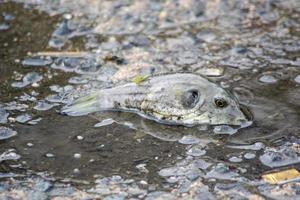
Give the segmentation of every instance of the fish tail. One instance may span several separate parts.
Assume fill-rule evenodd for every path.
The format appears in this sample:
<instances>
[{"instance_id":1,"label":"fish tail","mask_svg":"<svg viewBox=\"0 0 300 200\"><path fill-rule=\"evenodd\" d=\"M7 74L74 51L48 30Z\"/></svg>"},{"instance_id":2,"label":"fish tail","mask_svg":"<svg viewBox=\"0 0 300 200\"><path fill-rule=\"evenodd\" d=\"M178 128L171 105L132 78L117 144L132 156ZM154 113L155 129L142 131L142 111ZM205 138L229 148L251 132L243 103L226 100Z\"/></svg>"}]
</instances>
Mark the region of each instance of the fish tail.
<instances>
[{"instance_id":1,"label":"fish tail","mask_svg":"<svg viewBox=\"0 0 300 200\"><path fill-rule=\"evenodd\" d=\"M78 99L72 103L63 107L61 112L64 114L66 114L72 116L79 116L86 115L93 112L99 111L99 94L95 92L96 93L91 93L90 95L82 97Z\"/></svg>"}]
</instances>

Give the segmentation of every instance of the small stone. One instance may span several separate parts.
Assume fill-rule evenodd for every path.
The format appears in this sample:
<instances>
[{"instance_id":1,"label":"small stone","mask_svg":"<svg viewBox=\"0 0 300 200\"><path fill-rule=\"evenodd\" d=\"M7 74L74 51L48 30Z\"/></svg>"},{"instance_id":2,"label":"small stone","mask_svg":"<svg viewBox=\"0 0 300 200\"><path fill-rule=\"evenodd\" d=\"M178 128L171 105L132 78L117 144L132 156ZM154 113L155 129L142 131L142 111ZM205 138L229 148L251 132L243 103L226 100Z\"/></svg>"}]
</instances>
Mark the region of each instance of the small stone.
<instances>
[{"instance_id":1,"label":"small stone","mask_svg":"<svg viewBox=\"0 0 300 200\"><path fill-rule=\"evenodd\" d=\"M236 163L242 162L242 159L234 156L228 159L230 160L228 161Z\"/></svg>"},{"instance_id":2,"label":"small stone","mask_svg":"<svg viewBox=\"0 0 300 200\"><path fill-rule=\"evenodd\" d=\"M77 168L76 168L72 171L76 174L80 173L80 170Z\"/></svg>"},{"instance_id":3,"label":"small stone","mask_svg":"<svg viewBox=\"0 0 300 200\"><path fill-rule=\"evenodd\" d=\"M246 153L244 156L244 158L248 159L252 159L256 157L257 156L253 153Z\"/></svg>"},{"instance_id":4,"label":"small stone","mask_svg":"<svg viewBox=\"0 0 300 200\"><path fill-rule=\"evenodd\" d=\"M51 153L47 153L46 156L48 158L53 158L54 156L55 155Z\"/></svg>"},{"instance_id":5,"label":"small stone","mask_svg":"<svg viewBox=\"0 0 300 200\"><path fill-rule=\"evenodd\" d=\"M32 116L28 114L24 114L17 116L15 120L20 123L25 123L32 119Z\"/></svg>"},{"instance_id":6,"label":"small stone","mask_svg":"<svg viewBox=\"0 0 300 200\"><path fill-rule=\"evenodd\" d=\"M187 155L190 155L195 157L202 156L206 154L206 150L203 150L205 149L201 146L197 145L192 147L187 151Z\"/></svg>"},{"instance_id":7,"label":"small stone","mask_svg":"<svg viewBox=\"0 0 300 200\"><path fill-rule=\"evenodd\" d=\"M146 164L140 164L135 167L141 172L144 173L149 173L149 171L146 167Z\"/></svg>"},{"instance_id":8,"label":"small stone","mask_svg":"<svg viewBox=\"0 0 300 200\"><path fill-rule=\"evenodd\" d=\"M200 139L195 136L189 135L185 136L184 136L177 142L184 144L196 144L200 142Z\"/></svg>"},{"instance_id":9,"label":"small stone","mask_svg":"<svg viewBox=\"0 0 300 200\"><path fill-rule=\"evenodd\" d=\"M226 134L230 135L235 134L238 130L239 129L235 129L230 126L226 125L218 125L220 126L215 126L213 130L215 134Z\"/></svg>"},{"instance_id":10,"label":"small stone","mask_svg":"<svg viewBox=\"0 0 300 200\"><path fill-rule=\"evenodd\" d=\"M74 156L74 158L79 159L81 158L81 154L79 153L75 153Z\"/></svg>"},{"instance_id":11,"label":"small stone","mask_svg":"<svg viewBox=\"0 0 300 200\"><path fill-rule=\"evenodd\" d=\"M264 75L260 77L259 80L260 82L272 84L272 83L276 83L278 81L274 76L270 75Z\"/></svg>"},{"instance_id":12,"label":"small stone","mask_svg":"<svg viewBox=\"0 0 300 200\"><path fill-rule=\"evenodd\" d=\"M85 138L83 136L79 135L77 136L77 140L83 140Z\"/></svg>"},{"instance_id":13,"label":"small stone","mask_svg":"<svg viewBox=\"0 0 300 200\"><path fill-rule=\"evenodd\" d=\"M30 147L34 146L34 144L32 143L27 143L27 146Z\"/></svg>"},{"instance_id":14,"label":"small stone","mask_svg":"<svg viewBox=\"0 0 300 200\"><path fill-rule=\"evenodd\" d=\"M31 86L34 87L39 87L41 85L37 83L32 83Z\"/></svg>"}]
</instances>

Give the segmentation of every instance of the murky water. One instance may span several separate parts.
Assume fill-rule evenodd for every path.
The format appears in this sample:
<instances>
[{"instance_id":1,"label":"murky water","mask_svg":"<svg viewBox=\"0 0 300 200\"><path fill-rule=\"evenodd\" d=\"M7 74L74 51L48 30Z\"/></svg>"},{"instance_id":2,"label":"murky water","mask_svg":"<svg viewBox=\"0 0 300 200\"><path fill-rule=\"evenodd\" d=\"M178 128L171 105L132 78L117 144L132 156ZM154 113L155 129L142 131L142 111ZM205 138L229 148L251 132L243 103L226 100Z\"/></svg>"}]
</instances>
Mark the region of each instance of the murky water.
<instances>
[{"instance_id":1,"label":"murky water","mask_svg":"<svg viewBox=\"0 0 300 200\"><path fill-rule=\"evenodd\" d=\"M261 175L269 171L291 168L299 168L300 156L299 124L300 114L300 3L296 0L218 1L92 1L62 1L34 1L0 2L0 71L0 143L0 162L1 191L6 191L2 197L16 196L39 199L58 196L83 199L92 198L122 199L131 197L138 199L178 198L199 199L204 196L208 199L241 198L252 199L279 198L298 199L299 182L291 182L280 186L268 184L261 180ZM103 112L80 117L63 116L60 112L61 107L76 98L97 89L132 80L137 75L147 75L172 72L191 72L204 75L234 93L242 104L250 110L253 116L253 124L232 134L232 127L188 127L163 125L142 118L135 114L116 112Z\"/></svg>"}]
</instances>

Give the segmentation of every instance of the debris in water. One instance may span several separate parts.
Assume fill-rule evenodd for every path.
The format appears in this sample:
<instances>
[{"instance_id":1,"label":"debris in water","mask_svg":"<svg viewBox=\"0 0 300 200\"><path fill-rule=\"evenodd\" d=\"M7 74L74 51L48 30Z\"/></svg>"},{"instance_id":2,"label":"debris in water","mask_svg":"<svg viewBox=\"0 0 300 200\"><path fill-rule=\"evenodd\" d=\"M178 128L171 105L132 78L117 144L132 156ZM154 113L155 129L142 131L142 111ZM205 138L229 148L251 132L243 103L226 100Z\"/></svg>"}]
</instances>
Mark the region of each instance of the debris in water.
<instances>
[{"instance_id":1,"label":"debris in water","mask_svg":"<svg viewBox=\"0 0 300 200\"><path fill-rule=\"evenodd\" d=\"M110 118L107 119L105 119L98 123L93 126L96 127L100 127L110 125L114 123L116 121Z\"/></svg>"},{"instance_id":2,"label":"debris in water","mask_svg":"<svg viewBox=\"0 0 300 200\"><path fill-rule=\"evenodd\" d=\"M23 59L22 63L25 67L30 66L44 66L49 65L53 62L52 61L51 59L33 58L28 58L24 60Z\"/></svg>"},{"instance_id":3,"label":"debris in water","mask_svg":"<svg viewBox=\"0 0 300 200\"><path fill-rule=\"evenodd\" d=\"M30 125L35 125L42 120L42 118L38 118L33 120L32 120L28 122L26 123Z\"/></svg>"},{"instance_id":4,"label":"debris in water","mask_svg":"<svg viewBox=\"0 0 300 200\"><path fill-rule=\"evenodd\" d=\"M23 81L21 82L14 82L10 85L12 85L12 87L22 88L34 83L36 83L42 80L43 77L39 74L36 72L31 72L27 74L23 77Z\"/></svg>"},{"instance_id":5,"label":"debris in water","mask_svg":"<svg viewBox=\"0 0 300 200\"><path fill-rule=\"evenodd\" d=\"M290 169L282 171L266 174L262 175L263 180L271 184L281 184L294 181L299 181L300 179L300 173L295 169Z\"/></svg>"},{"instance_id":6,"label":"debris in water","mask_svg":"<svg viewBox=\"0 0 300 200\"><path fill-rule=\"evenodd\" d=\"M222 67L203 67L196 71L196 73L202 74L202 75L210 77L219 77L223 75L224 73L224 68Z\"/></svg>"},{"instance_id":7,"label":"debris in water","mask_svg":"<svg viewBox=\"0 0 300 200\"><path fill-rule=\"evenodd\" d=\"M256 143L248 145L237 145L235 146L231 145L227 145L228 148L238 149L251 150L257 151L262 149L266 146L264 144L260 142L256 142Z\"/></svg>"},{"instance_id":8,"label":"debris in water","mask_svg":"<svg viewBox=\"0 0 300 200\"><path fill-rule=\"evenodd\" d=\"M39 52L35 55L42 56L57 57L84 57L90 53L86 52L64 52L58 51L56 52Z\"/></svg>"},{"instance_id":9,"label":"debris in water","mask_svg":"<svg viewBox=\"0 0 300 200\"><path fill-rule=\"evenodd\" d=\"M18 135L16 134L18 133L10 128L5 127L1 126L0 127L0 140L4 140L12 137L16 135Z\"/></svg>"},{"instance_id":10,"label":"debris in water","mask_svg":"<svg viewBox=\"0 0 300 200\"><path fill-rule=\"evenodd\" d=\"M132 79L132 83L133 81L134 83L139 84L145 81L149 78L149 75L146 75L144 76L139 75L137 76Z\"/></svg>"}]
</instances>

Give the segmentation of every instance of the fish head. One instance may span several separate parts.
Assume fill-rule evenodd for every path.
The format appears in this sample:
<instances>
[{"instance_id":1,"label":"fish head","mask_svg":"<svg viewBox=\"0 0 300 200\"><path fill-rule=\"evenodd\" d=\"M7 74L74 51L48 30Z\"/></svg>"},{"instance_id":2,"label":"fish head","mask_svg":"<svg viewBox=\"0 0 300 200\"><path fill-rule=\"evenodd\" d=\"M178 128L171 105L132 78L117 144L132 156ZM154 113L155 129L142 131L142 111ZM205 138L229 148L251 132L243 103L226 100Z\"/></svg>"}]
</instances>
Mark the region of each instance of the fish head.
<instances>
[{"instance_id":1,"label":"fish head","mask_svg":"<svg viewBox=\"0 0 300 200\"><path fill-rule=\"evenodd\" d=\"M179 79L169 79L167 85L165 82L153 84L153 86L142 106L145 113L152 116L161 122L165 122L173 124L181 124L189 126L200 124L221 125L219 124L234 125L241 125L248 120L240 108L240 105L235 97L224 89L216 84L211 82L204 78L197 76L190 76Z\"/></svg>"},{"instance_id":2,"label":"fish head","mask_svg":"<svg viewBox=\"0 0 300 200\"><path fill-rule=\"evenodd\" d=\"M219 86L214 84L209 90L204 90L204 101L201 106L198 110L200 118L206 117L209 121L208 123L212 125L219 125L223 124L230 125L241 125L248 121L247 117L242 110L240 105L236 97L232 94Z\"/></svg>"}]
</instances>

